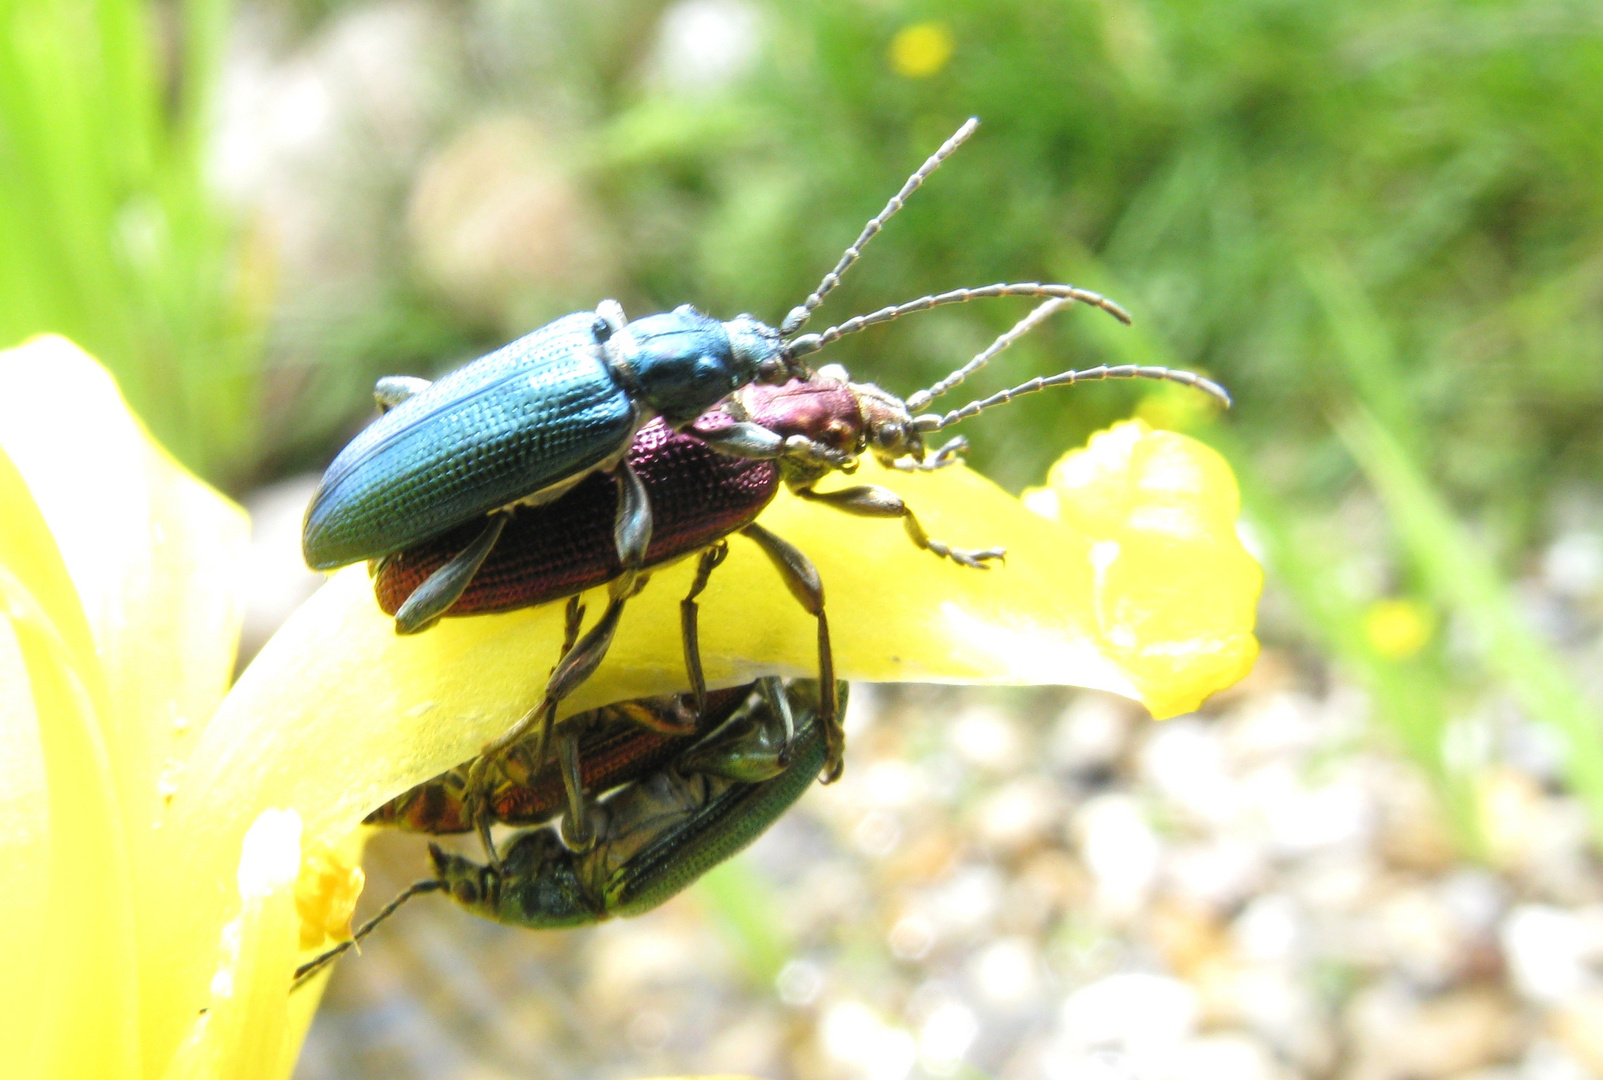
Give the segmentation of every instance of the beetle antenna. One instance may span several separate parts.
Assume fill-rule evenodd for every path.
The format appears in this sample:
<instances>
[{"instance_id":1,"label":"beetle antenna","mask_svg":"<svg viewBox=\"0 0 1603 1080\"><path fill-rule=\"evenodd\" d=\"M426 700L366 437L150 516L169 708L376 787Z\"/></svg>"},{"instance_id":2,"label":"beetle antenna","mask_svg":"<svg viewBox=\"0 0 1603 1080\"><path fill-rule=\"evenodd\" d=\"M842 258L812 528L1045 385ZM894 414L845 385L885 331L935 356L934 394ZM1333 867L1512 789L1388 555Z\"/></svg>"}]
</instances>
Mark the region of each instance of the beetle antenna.
<instances>
[{"instance_id":1,"label":"beetle antenna","mask_svg":"<svg viewBox=\"0 0 1603 1080\"><path fill-rule=\"evenodd\" d=\"M1039 305L1010 329L1001 335L987 348L964 365L925 390L918 391L908 397L905 403L910 412L927 408L932 401L964 381L966 377L983 367L994 357L1069 302L1061 298L1052 298Z\"/></svg>"},{"instance_id":2,"label":"beetle antenna","mask_svg":"<svg viewBox=\"0 0 1603 1080\"><path fill-rule=\"evenodd\" d=\"M1175 382L1197 389L1212 396L1228 408L1233 403L1229 393L1219 384L1192 372L1155 366L1132 365L1102 366L1090 369L1065 371L1051 376L1040 376L1020 385L997 393L987 398L971 402L944 415L926 414L914 418L913 427L920 432L934 432L1007 402L1019 396L1052 387L1080 382L1113 379L1148 379Z\"/></svg>"},{"instance_id":3,"label":"beetle antenna","mask_svg":"<svg viewBox=\"0 0 1603 1080\"><path fill-rule=\"evenodd\" d=\"M782 352L789 360L810 354L840 338L878 324L888 322L907 314L923 311L937 306L967 302L975 299L1014 296L1052 297L1079 301L1101 308L1123 323L1129 324L1132 318L1118 304L1094 292L1065 284L1001 283L974 288L959 289L940 294L928 295L906 303L884 308L872 313L854 317L819 334L808 334L793 339L784 346Z\"/></svg>"},{"instance_id":4,"label":"beetle antenna","mask_svg":"<svg viewBox=\"0 0 1603 1080\"><path fill-rule=\"evenodd\" d=\"M409 886L375 915L356 930L350 940L343 942L296 969L291 991L297 990L326 966L352 948L392 915L409 899L422 893L443 890L448 884L440 879L425 879Z\"/></svg>"},{"instance_id":5,"label":"beetle antenna","mask_svg":"<svg viewBox=\"0 0 1603 1080\"><path fill-rule=\"evenodd\" d=\"M874 218L870 219L858 237L846 250L835 267L825 275L819 285L802 304L792 309L781 324L780 331L783 336L795 334L807 321L824 299L838 284L846 270L860 257L862 248L879 232L890 217L902 208L906 200L943 161L969 138L979 125L978 118L971 117L910 177L900 190Z\"/></svg>"}]
</instances>

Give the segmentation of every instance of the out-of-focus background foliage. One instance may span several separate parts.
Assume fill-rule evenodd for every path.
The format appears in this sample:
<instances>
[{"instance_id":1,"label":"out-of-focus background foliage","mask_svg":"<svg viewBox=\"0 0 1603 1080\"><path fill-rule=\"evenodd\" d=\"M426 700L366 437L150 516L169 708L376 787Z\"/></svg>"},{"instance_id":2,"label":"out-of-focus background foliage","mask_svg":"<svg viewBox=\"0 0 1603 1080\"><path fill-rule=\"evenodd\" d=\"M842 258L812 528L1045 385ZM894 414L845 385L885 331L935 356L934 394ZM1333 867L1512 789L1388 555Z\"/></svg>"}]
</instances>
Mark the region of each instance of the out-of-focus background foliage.
<instances>
[{"instance_id":1,"label":"out-of-focus background foliage","mask_svg":"<svg viewBox=\"0 0 1603 1080\"><path fill-rule=\"evenodd\" d=\"M368 416L374 376L435 373L604 295L638 315L684 303L779 320L917 163L971 113L984 127L875 242L823 313L840 317L949 287L1003 280L1067 280L1112 294L1138 318L1130 331L1087 309L1060 316L997 363L985 388L1072 366L1138 361L1204 370L1236 392L1228 417L1173 385L1103 385L1038 396L968 425L975 465L1016 490L1087 433L1131 412L1211 441L1238 468L1249 533L1270 570L1259 674L1201 716L1153 729L1095 695L859 694L853 762L845 786L807 801L755 853L648 920L574 934L511 934L420 903L338 977L302 1065L303 1076L577 1076L744 1069L799 1076L1151 1076L1565 1077L1603 1074L1603 875L1594 858L1603 808L1603 492L1603 12L1587 0L1156 3L1151 0L677 0L164 0L0 0L0 347L44 330L68 334L107 362L155 433L195 470L252 503L262 522L259 637L300 587L291 552L306 480ZM1000 300L945 310L846 340L831 357L904 394L955 367L1023 312ZM422 867L417 845L385 844L375 893Z\"/></svg>"}]
</instances>

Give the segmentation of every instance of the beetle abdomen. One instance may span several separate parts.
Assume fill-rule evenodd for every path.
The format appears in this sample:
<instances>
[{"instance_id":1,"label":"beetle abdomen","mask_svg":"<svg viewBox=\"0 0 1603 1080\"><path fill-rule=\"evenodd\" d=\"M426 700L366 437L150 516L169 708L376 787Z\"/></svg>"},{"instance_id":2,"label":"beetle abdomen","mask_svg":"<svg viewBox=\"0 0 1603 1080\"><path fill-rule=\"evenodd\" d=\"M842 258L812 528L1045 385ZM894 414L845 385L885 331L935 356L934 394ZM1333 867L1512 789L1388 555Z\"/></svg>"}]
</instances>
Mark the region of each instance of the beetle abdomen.
<instances>
[{"instance_id":1,"label":"beetle abdomen","mask_svg":"<svg viewBox=\"0 0 1603 1080\"><path fill-rule=\"evenodd\" d=\"M468 588L447 614L466 615L512 610L572 595L615 578L622 572L612 533L617 505L616 486L599 474L586 479L553 503L519 509ZM750 523L773 498L780 480L776 462L735 458L718 452L692 436L678 433L656 419L641 429L626 456L645 486L655 522L645 564L651 566L700 550ZM478 533L476 523L400 552L384 561L375 576L375 592L382 610L391 615L432 572L460 551Z\"/></svg>"},{"instance_id":2,"label":"beetle abdomen","mask_svg":"<svg viewBox=\"0 0 1603 1080\"><path fill-rule=\"evenodd\" d=\"M390 410L363 431L334 459L308 509L302 545L309 566L325 569L402 550L468 522L478 529L481 516L600 465L628 444L637 423L637 410L606 369L594 336L594 315L580 312L562 318L445 377Z\"/></svg>"}]
</instances>

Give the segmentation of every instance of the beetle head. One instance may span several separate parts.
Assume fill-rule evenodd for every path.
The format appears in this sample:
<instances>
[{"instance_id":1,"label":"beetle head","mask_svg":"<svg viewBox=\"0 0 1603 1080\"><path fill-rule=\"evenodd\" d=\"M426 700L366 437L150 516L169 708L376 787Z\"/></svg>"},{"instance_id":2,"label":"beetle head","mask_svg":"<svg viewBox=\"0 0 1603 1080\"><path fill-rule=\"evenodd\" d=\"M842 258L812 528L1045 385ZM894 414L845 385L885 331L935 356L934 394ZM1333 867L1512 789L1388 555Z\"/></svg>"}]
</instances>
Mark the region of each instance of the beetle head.
<instances>
[{"instance_id":1,"label":"beetle head","mask_svg":"<svg viewBox=\"0 0 1603 1080\"><path fill-rule=\"evenodd\" d=\"M903 456L923 461L926 451L924 440L903 400L871 383L852 383L852 388L865 423L868 447L881 462L888 465Z\"/></svg>"}]
</instances>

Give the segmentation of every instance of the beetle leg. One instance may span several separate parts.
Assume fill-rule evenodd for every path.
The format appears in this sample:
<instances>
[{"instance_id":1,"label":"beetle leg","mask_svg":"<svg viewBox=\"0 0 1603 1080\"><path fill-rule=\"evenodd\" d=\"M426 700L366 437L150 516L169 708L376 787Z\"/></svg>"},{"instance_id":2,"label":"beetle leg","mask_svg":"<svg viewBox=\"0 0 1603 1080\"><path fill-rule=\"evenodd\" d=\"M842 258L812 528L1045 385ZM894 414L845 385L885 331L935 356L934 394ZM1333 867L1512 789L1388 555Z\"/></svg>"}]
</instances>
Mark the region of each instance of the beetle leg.
<instances>
[{"instance_id":1,"label":"beetle leg","mask_svg":"<svg viewBox=\"0 0 1603 1080\"><path fill-rule=\"evenodd\" d=\"M705 713L707 704L705 680L700 657L697 596L704 590L714 569L724 561L728 553L727 542L721 541L703 551L699 561L696 576L687 595L681 602L682 639L686 669L690 682L698 715Z\"/></svg>"},{"instance_id":2,"label":"beetle leg","mask_svg":"<svg viewBox=\"0 0 1603 1080\"><path fill-rule=\"evenodd\" d=\"M429 380L408 376L386 376L377 380L373 391L375 402L382 414L414 395L428 388L431 384Z\"/></svg>"},{"instance_id":3,"label":"beetle leg","mask_svg":"<svg viewBox=\"0 0 1603 1080\"><path fill-rule=\"evenodd\" d=\"M723 453L734 457L759 460L778 458L786 451L787 441L785 437L761 425L747 421L738 421L725 428L713 433L695 432L696 436L709 445Z\"/></svg>"},{"instance_id":4,"label":"beetle leg","mask_svg":"<svg viewBox=\"0 0 1603 1080\"><path fill-rule=\"evenodd\" d=\"M620 463L614 473L619 498L614 527L614 540L623 573L609 585L609 596L618 603L636 591L636 578L646 559L652 532L652 511L644 484L630 464L625 461Z\"/></svg>"},{"instance_id":5,"label":"beetle leg","mask_svg":"<svg viewBox=\"0 0 1603 1080\"><path fill-rule=\"evenodd\" d=\"M556 710L560 702L592 675L609 648L626 601L626 597L611 600L601 618L559 662L548 681L542 702L522 716L511 728L484 746L469 771L468 790L471 814L492 865L499 865L490 831L489 815L483 812L486 793L486 777L490 769L539 724L539 734L533 756L537 763L543 764L554 731Z\"/></svg>"},{"instance_id":6,"label":"beetle leg","mask_svg":"<svg viewBox=\"0 0 1603 1080\"><path fill-rule=\"evenodd\" d=\"M780 717L785 732L787 748L795 733L796 725L789 697L781 679L773 675L757 680L757 684L770 706Z\"/></svg>"},{"instance_id":7,"label":"beetle leg","mask_svg":"<svg viewBox=\"0 0 1603 1080\"><path fill-rule=\"evenodd\" d=\"M891 466L899 471L916 472L935 471L957 463L960 459L959 455L967 451L969 447L967 438L960 435L954 437L939 448L929 459L921 461L911 457L898 458Z\"/></svg>"},{"instance_id":8,"label":"beetle leg","mask_svg":"<svg viewBox=\"0 0 1603 1080\"><path fill-rule=\"evenodd\" d=\"M972 549L955 548L928 536L912 511L901 498L889 489L873 485L858 485L836 491L821 493L809 488L798 488L795 493L804 498L828 504L849 513L870 517L901 517L912 542L920 548L972 568L987 569L986 561L1005 558L1005 548Z\"/></svg>"},{"instance_id":9,"label":"beetle leg","mask_svg":"<svg viewBox=\"0 0 1603 1080\"><path fill-rule=\"evenodd\" d=\"M428 577L408 598L395 613L396 632L403 635L417 633L431 626L455 604L475 576L500 536L511 516L510 510L492 513L480 534L465 548Z\"/></svg>"},{"instance_id":10,"label":"beetle leg","mask_svg":"<svg viewBox=\"0 0 1603 1080\"><path fill-rule=\"evenodd\" d=\"M570 728L556 735L556 740L560 770L567 802L567 813L561 822L561 832L564 843L572 850L583 853L596 843L596 832L591 823L586 797L582 785L577 734Z\"/></svg>"},{"instance_id":11,"label":"beetle leg","mask_svg":"<svg viewBox=\"0 0 1603 1080\"><path fill-rule=\"evenodd\" d=\"M618 703L608 707L611 713L645 729L662 735L681 736L694 734L700 728L699 713L686 708L678 694L654 699L640 699Z\"/></svg>"},{"instance_id":12,"label":"beetle leg","mask_svg":"<svg viewBox=\"0 0 1603 1080\"><path fill-rule=\"evenodd\" d=\"M543 765L554 725L556 703L548 694L539 705L525 713L507 732L481 749L481 754L469 764L464 784L462 816L477 832L490 865L498 867L500 862L492 834L493 815L487 811L491 785L490 774L512 750L516 749L538 721L540 727L528 770L537 774ZM563 662L575 649L585 610L579 596L571 596L565 608L564 639L557 667L553 668L552 679Z\"/></svg>"},{"instance_id":13,"label":"beetle leg","mask_svg":"<svg viewBox=\"0 0 1603 1080\"><path fill-rule=\"evenodd\" d=\"M784 582L803 608L817 619L820 690L819 718L824 727L828 748L824 769L825 783L838 779L842 769L845 737L840 719L834 672L832 649L824 605L824 589L816 568L800 550L770 531L754 523L740 530L760 547L779 571Z\"/></svg>"}]
</instances>

